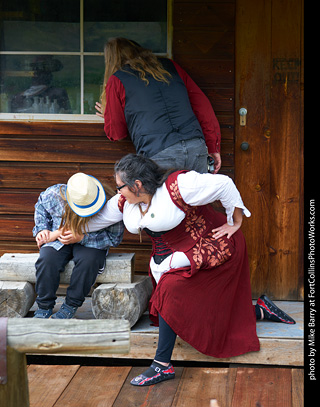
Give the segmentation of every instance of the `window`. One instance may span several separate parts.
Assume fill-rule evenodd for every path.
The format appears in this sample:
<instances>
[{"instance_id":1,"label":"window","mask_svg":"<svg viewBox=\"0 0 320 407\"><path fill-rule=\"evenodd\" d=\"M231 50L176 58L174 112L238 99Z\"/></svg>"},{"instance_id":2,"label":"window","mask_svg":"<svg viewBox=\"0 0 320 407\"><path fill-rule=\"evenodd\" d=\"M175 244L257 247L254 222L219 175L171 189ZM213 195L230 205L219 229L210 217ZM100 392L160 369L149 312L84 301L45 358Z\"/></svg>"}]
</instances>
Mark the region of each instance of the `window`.
<instances>
[{"instance_id":1,"label":"window","mask_svg":"<svg viewBox=\"0 0 320 407\"><path fill-rule=\"evenodd\" d=\"M169 56L168 13L167 0L94 0L11 0L0 3L0 112L2 117L19 117L41 114L58 116L74 114L79 115L90 115L95 114L94 106L100 95L104 72L103 46L109 37L121 36L132 39L156 53Z\"/></svg>"}]
</instances>

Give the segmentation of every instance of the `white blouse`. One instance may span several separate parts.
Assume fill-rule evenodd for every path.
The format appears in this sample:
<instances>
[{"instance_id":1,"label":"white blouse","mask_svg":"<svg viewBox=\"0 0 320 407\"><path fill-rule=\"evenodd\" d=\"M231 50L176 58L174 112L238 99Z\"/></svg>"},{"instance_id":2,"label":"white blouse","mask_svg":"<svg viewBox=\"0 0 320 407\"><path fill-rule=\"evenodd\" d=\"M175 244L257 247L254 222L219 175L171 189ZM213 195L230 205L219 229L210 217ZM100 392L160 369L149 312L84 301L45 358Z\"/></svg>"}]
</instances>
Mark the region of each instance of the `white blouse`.
<instances>
[{"instance_id":1,"label":"white blouse","mask_svg":"<svg viewBox=\"0 0 320 407\"><path fill-rule=\"evenodd\" d=\"M164 183L156 192L152 198L151 204L147 213L142 217L138 204L129 204L126 200L122 214L118 207L119 194L111 198L100 212L89 221L88 227L90 232L99 230L117 222L123 220L128 231L134 234L138 234L140 229L147 228L154 232L167 231L172 229L182 222L186 214L178 208L172 201ZM220 201L225 209L227 217L228 224L233 225L233 212L236 207L242 209L244 215L250 218L251 214L243 203L240 194L232 180L228 176L217 174L200 174L194 171L190 171L186 173L179 174L177 178L179 190L184 201L191 206L198 206ZM189 261L183 252L175 252L158 265L151 259L150 265L152 273L157 282L163 273L171 268L175 268L184 267L190 265ZM146 205L141 204L141 210L146 209Z\"/></svg>"}]
</instances>

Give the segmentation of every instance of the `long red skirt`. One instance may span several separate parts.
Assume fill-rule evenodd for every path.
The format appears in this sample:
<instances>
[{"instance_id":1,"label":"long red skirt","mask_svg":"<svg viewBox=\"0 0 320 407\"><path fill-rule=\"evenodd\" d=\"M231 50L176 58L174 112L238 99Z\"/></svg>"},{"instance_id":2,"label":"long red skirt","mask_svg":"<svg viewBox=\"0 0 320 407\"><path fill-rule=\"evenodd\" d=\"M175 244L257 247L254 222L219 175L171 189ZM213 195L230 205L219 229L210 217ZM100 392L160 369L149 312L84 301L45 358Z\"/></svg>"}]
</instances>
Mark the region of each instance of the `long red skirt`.
<instances>
[{"instance_id":1,"label":"long red skirt","mask_svg":"<svg viewBox=\"0 0 320 407\"><path fill-rule=\"evenodd\" d=\"M248 260L246 245L242 232L238 230L232 237L235 250L230 259L221 265L210 269L202 269L186 278L185 269L171 270L163 275L154 289L150 302L150 318L157 326L158 312L178 336L203 354L218 358L227 358L250 352L260 350L259 342L256 332L256 317L252 302Z\"/></svg>"}]
</instances>

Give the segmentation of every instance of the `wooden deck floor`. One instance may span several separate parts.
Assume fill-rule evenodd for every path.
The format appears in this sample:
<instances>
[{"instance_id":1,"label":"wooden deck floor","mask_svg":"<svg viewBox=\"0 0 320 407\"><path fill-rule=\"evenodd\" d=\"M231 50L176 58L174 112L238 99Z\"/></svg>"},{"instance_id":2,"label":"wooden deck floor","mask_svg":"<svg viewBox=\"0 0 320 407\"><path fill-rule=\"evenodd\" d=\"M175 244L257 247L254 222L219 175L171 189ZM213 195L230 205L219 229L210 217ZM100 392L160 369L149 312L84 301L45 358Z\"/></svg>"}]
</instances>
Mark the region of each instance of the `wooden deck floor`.
<instances>
[{"instance_id":1,"label":"wooden deck floor","mask_svg":"<svg viewBox=\"0 0 320 407\"><path fill-rule=\"evenodd\" d=\"M299 368L235 367L212 368L186 367L175 367L176 378L172 380L148 387L138 388L130 385L130 380L143 371L145 367L116 366L44 365L28 365L28 372L30 403L30 407L131 407L135 406L146 407L210 407L210 400L217 399L219 407L300 407L304 405L303 369Z\"/></svg>"},{"instance_id":2,"label":"wooden deck floor","mask_svg":"<svg viewBox=\"0 0 320 407\"><path fill-rule=\"evenodd\" d=\"M29 354L28 378L29 382L30 407L129 407L133 406L148 407L210 407L210 400L217 399L219 407L302 407L304 402L303 339L303 303L277 302L277 304L287 312L297 321L297 325L290 325L262 322L257 324L257 331L261 346L261 351L226 360L211 358L201 354L184 342L177 338L173 359L176 375L175 379L145 388L137 388L129 384L131 379L145 370L154 355L158 337L157 328L151 326L146 313L131 330L131 349L128 355L110 355L109 362L104 355L90 355L101 363L86 363L87 358L73 359L74 355L68 355L70 364L63 364L63 356L54 356L48 365ZM77 310L76 318L81 319L93 318L89 298L82 307ZM57 304L57 310L64 298L60 298Z\"/></svg>"}]
</instances>

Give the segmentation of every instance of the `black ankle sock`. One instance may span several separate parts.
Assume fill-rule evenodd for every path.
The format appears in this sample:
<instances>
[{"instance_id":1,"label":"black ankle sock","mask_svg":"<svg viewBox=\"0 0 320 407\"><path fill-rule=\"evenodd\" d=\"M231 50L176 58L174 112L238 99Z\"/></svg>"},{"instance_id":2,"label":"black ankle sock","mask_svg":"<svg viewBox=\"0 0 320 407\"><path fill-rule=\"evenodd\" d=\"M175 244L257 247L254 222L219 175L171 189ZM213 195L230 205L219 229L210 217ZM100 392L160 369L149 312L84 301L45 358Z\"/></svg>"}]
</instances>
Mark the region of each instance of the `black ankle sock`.
<instances>
[{"instance_id":1,"label":"black ankle sock","mask_svg":"<svg viewBox=\"0 0 320 407\"><path fill-rule=\"evenodd\" d=\"M257 320L261 320L261 311L259 310L262 310L263 314L263 319L271 321L279 322L279 318L278 317L273 315L269 313L262 307L257 304L255 306L256 318Z\"/></svg>"},{"instance_id":2,"label":"black ankle sock","mask_svg":"<svg viewBox=\"0 0 320 407\"><path fill-rule=\"evenodd\" d=\"M263 310L257 303L255 306L256 320L260 320L262 319L261 316L261 309Z\"/></svg>"},{"instance_id":3,"label":"black ankle sock","mask_svg":"<svg viewBox=\"0 0 320 407\"><path fill-rule=\"evenodd\" d=\"M154 368L155 367L157 367L163 370L167 369L167 366L165 366L154 361L153 361L152 365L144 372L142 374L147 377L152 377L157 373Z\"/></svg>"}]
</instances>

